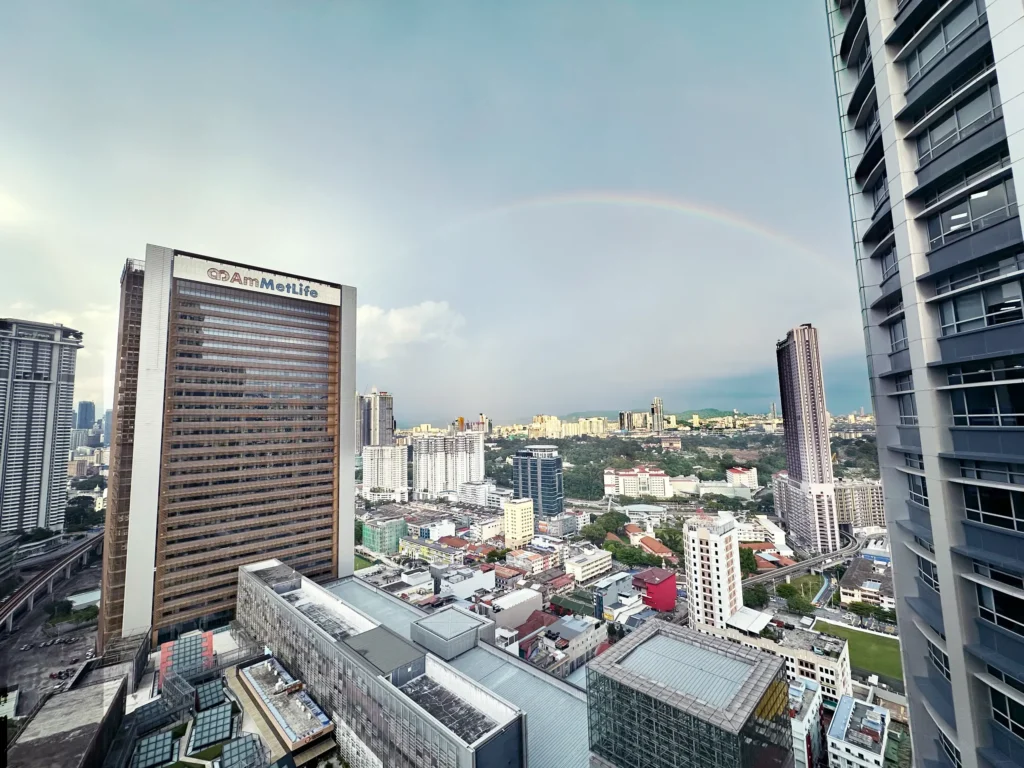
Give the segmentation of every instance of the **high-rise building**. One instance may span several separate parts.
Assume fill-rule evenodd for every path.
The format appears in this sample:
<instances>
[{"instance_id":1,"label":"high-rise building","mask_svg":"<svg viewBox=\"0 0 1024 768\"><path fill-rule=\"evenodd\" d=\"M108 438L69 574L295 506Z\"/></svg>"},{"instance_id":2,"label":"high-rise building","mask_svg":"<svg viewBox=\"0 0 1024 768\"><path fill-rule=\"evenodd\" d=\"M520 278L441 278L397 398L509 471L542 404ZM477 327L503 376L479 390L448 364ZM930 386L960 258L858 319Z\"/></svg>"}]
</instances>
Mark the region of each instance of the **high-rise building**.
<instances>
[{"instance_id":1,"label":"high-rise building","mask_svg":"<svg viewBox=\"0 0 1024 768\"><path fill-rule=\"evenodd\" d=\"M0 534L39 528L62 530L66 501L67 470L73 419L73 400L77 351L83 347L81 332L61 325L0 318Z\"/></svg>"},{"instance_id":2,"label":"high-rise building","mask_svg":"<svg viewBox=\"0 0 1024 768\"><path fill-rule=\"evenodd\" d=\"M1024 527L1024 488L1020 369L1024 347L1021 272L1024 268L1024 241L1015 190L1024 116L1016 110L1024 87L1024 5L993 0L828 2L827 9L869 372L889 536L915 760L921 765L985 766L1021 763L1022 668L1018 660L1024 657L1024 602L1017 586L1024 580L1019 533Z\"/></svg>"},{"instance_id":3,"label":"high-rise building","mask_svg":"<svg viewBox=\"0 0 1024 768\"><path fill-rule=\"evenodd\" d=\"M353 565L354 475L340 469L353 466L353 412L339 405L355 390L355 289L150 245L144 262L129 261L123 273L115 391L115 406L100 620L100 642L149 627L158 642L227 621L234 613L239 565L275 556L309 575L324 579L351 572Z\"/></svg>"},{"instance_id":4,"label":"high-rise building","mask_svg":"<svg viewBox=\"0 0 1024 768\"><path fill-rule=\"evenodd\" d=\"M102 444L108 448L110 444L112 431L113 411L111 409L107 409L104 413L102 424Z\"/></svg>"},{"instance_id":5,"label":"high-rise building","mask_svg":"<svg viewBox=\"0 0 1024 768\"><path fill-rule=\"evenodd\" d=\"M531 498L515 498L505 500L503 504L504 520L504 536L506 548L517 549L527 544L534 538L534 504Z\"/></svg>"},{"instance_id":6,"label":"high-rise building","mask_svg":"<svg viewBox=\"0 0 1024 768\"><path fill-rule=\"evenodd\" d=\"M362 453L363 466L363 495L373 494L390 497L397 501L407 501L409 484L408 467L408 452L406 446L371 446L364 446Z\"/></svg>"},{"instance_id":7,"label":"high-rise building","mask_svg":"<svg viewBox=\"0 0 1024 768\"><path fill-rule=\"evenodd\" d=\"M794 543L813 552L826 553L840 548L835 506L830 444L817 330L808 323L788 331L786 339L777 343L777 356L780 390L784 422L788 480L784 487L786 498L783 502Z\"/></svg>"},{"instance_id":8,"label":"high-rise building","mask_svg":"<svg viewBox=\"0 0 1024 768\"><path fill-rule=\"evenodd\" d=\"M884 504L884 496L881 481L870 479L839 480L835 484L837 519L839 525L847 527L851 532L856 529L875 527L885 527Z\"/></svg>"},{"instance_id":9,"label":"high-rise building","mask_svg":"<svg viewBox=\"0 0 1024 768\"><path fill-rule=\"evenodd\" d=\"M370 444L370 426L371 422L369 413L370 407L369 399L356 392L355 397L355 447L356 455L361 455L363 447Z\"/></svg>"},{"instance_id":10,"label":"high-rise building","mask_svg":"<svg viewBox=\"0 0 1024 768\"><path fill-rule=\"evenodd\" d=\"M378 446L389 446L394 445L395 420L393 414L393 395L387 392L383 392L373 388L366 398L369 403L369 445Z\"/></svg>"},{"instance_id":11,"label":"high-rise building","mask_svg":"<svg viewBox=\"0 0 1024 768\"><path fill-rule=\"evenodd\" d=\"M484 480L484 436L482 432L468 431L446 436L418 435L413 436L413 495L420 500L436 499L445 494L457 495L462 484Z\"/></svg>"},{"instance_id":12,"label":"high-rise building","mask_svg":"<svg viewBox=\"0 0 1024 768\"><path fill-rule=\"evenodd\" d=\"M686 575L690 622L694 626L725 627L727 622L743 605L738 536L735 519L727 512L722 512L714 518L701 514L689 518L685 525Z\"/></svg>"},{"instance_id":13,"label":"high-rise building","mask_svg":"<svg viewBox=\"0 0 1024 768\"><path fill-rule=\"evenodd\" d=\"M785 662L779 657L661 621L649 621L590 662L587 668L587 695L590 730L591 765L618 768L791 768L794 764L792 732L789 721L789 688L785 675Z\"/></svg>"},{"instance_id":14,"label":"high-rise building","mask_svg":"<svg viewBox=\"0 0 1024 768\"><path fill-rule=\"evenodd\" d=\"M652 428L655 434L661 434L664 430L665 421L664 414L663 402L661 397L654 397L650 413L651 417Z\"/></svg>"},{"instance_id":15,"label":"high-rise building","mask_svg":"<svg viewBox=\"0 0 1024 768\"><path fill-rule=\"evenodd\" d=\"M559 456L557 446L545 445L533 445L517 451L513 458L513 491L516 498L531 498L534 503L535 520L546 516L551 517L561 515L564 508L563 477L562 458Z\"/></svg>"},{"instance_id":16,"label":"high-rise building","mask_svg":"<svg viewBox=\"0 0 1024 768\"><path fill-rule=\"evenodd\" d=\"M92 428L96 422L96 414L95 403L88 401L79 401L76 413L78 429L84 429L88 430Z\"/></svg>"}]
</instances>

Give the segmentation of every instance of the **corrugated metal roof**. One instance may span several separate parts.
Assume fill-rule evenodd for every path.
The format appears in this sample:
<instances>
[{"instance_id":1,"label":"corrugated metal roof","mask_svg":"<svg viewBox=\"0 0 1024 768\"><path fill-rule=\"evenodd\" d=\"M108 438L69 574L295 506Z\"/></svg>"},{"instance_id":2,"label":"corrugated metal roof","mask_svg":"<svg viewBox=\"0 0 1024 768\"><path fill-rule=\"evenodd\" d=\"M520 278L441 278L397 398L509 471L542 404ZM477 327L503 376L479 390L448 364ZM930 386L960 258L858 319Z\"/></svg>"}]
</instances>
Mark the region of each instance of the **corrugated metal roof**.
<instances>
[{"instance_id":1,"label":"corrugated metal roof","mask_svg":"<svg viewBox=\"0 0 1024 768\"><path fill-rule=\"evenodd\" d=\"M632 651L618 663L623 668L715 707L724 708L731 702L751 672L753 666L738 659L730 658L674 637L655 635Z\"/></svg>"},{"instance_id":2,"label":"corrugated metal roof","mask_svg":"<svg viewBox=\"0 0 1024 768\"><path fill-rule=\"evenodd\" d=\"M410 638L410 627L413 622L427 615L413 607L394 598L376 592L373 587L360 582L355 578L328 585L327 589L352 606L406 638Z\"/></svg>"},{"instance_id":3,"label":"corrugated metal roof","mask_svg":"<svg viewBox=\"0 0 1024 768\"><path fill-rule=\"evenodd\" d=\"M527 714L528 759L530 764L550 768L583 768L589 765L589 751L587 709L586 702L565 690L557 681L543 679L543 673L535 673L520 666L515 659L502 652L476 647L448 663L521 709Z\"/></svg>"}]
</instances>

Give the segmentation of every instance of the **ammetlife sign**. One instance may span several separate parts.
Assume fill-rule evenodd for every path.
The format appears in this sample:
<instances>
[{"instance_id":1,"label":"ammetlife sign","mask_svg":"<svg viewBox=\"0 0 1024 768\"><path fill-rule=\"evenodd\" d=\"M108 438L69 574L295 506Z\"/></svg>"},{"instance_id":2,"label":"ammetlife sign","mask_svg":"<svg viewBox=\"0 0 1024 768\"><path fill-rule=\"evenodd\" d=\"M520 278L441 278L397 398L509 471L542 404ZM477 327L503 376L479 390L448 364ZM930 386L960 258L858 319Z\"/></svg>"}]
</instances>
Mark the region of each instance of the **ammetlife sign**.
<instances>
[{"instance_id":1,"label":"ammetlife sign","mask_svg":"<svg viewBox=\"0 0 1024 768\"><path fill-rule=\"evenodd\" d=\"M178 253L174 255L173 277L198 282L215 284L262 293L288 296L297 299L336 306L341 305L341 290L335 286L223 263Z\"/></svg>"}]
</instances>

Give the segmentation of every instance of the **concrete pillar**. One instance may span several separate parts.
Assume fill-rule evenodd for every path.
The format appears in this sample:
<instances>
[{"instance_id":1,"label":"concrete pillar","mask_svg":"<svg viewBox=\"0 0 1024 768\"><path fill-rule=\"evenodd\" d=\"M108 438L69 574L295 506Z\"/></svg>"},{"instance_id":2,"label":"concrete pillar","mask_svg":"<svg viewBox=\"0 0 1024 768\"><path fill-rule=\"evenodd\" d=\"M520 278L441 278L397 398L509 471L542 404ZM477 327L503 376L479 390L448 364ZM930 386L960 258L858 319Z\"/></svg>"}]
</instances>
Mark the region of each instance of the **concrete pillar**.
<instances>
[{"instance_id":1,"label":"concrete pillar","mask_svg":"<svg viewBox=\"0 0 1024 768\"><path fill-rule=\"evenodd\" d=\"M28 598L28 611L31 612L34 608L35 595L33 592Z\"/></svg>"},{"instance_id":2,"label":"concrete pillar","mask_svg":"<svg viewBox=\"0 0 1024 768\"><path fill-rule=\"evenodd\" d=\"M68 564L64 570L64 579L68 581L71 577L72 571L72 564Z\"/></svg>"},{"instance_id":3,"label":"concrete pillar","mask_svg":"<svg viewBox=\"0 0 1024 768\"><path fill-rule=\"evenodd\" d=\"M14 614L13 612L8 615L6 622L6 630L9 634L13 631L14 621Z\"/></svg>"},{"instance_id":4,"label":"concrete pillar","mask_svg":"<svg viewBox=\"0 0 1024 768\"><path fill-rule=\"evenodd\" d=\"M88 564L89 552L88 550L83 552L81 558L81 566L84 567Z\"/></svg>"},{"instance_id":5,"label":"concrete pillar","mask_svg":"<svg viewBox=\"0 0 1024 768\"><path fill-rule=\"evenodd\" d=\"M53 595L54 578L52 576L47 583L47 595Z\"/></svg>"}]
</instances>

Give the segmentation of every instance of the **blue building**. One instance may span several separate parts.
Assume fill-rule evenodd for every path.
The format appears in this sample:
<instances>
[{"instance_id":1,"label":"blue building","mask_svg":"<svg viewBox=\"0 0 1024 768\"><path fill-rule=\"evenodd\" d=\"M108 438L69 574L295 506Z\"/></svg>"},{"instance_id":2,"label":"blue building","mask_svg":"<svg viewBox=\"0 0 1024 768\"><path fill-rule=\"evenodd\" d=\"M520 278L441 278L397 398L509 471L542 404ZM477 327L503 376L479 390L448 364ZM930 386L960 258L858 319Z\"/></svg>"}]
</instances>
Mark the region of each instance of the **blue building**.
<instances>
[{"instance_id":1,"label":"blue building","mask_svg":"<svg viewBox=\"0 0 1024 768\"><path fill-rule=\"evenodd\" d=\"M515 498L530 498L534 501L535 519L541 516L554 517L562 514L564 507L562 458L558 454L557 446L546 445L534 445L518 451L513 458L513 486Z\"/></svg>"}]
</instances>

